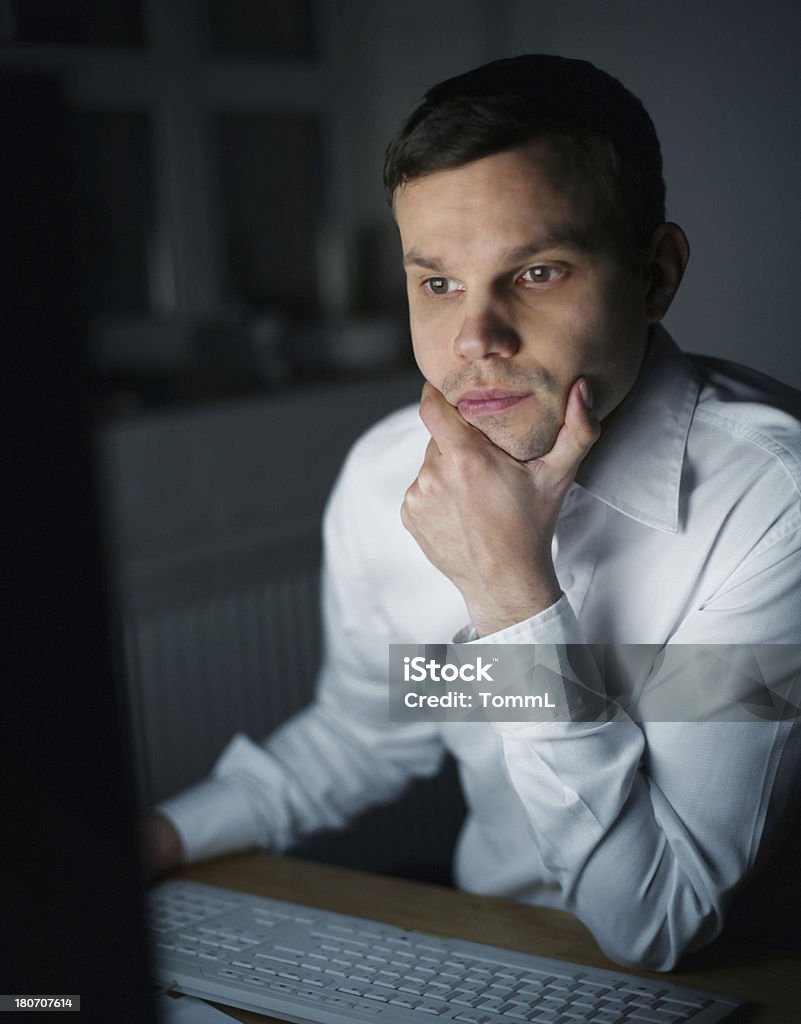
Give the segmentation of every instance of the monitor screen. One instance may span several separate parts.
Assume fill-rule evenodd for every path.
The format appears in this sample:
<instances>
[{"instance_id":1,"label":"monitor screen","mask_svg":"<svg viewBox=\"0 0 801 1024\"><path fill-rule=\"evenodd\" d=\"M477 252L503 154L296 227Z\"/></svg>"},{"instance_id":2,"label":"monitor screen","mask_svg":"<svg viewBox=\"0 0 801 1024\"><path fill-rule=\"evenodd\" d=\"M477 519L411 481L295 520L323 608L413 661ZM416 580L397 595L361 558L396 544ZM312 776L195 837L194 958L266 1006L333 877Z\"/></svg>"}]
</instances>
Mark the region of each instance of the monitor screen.
<instances>
[{"instance_id":1,"label":"monitor screen","mask_svg":"<svg viewBox=\"0 0 801 1024\"><path fill-rule=\"evenodd\" d=\"M2 302L5 501L11 519L5 535L5 620L2 683L3 703L0 749L3 797L0 995L5 997L79 997L83 1020L153 1021L142 893L134 835L134 806L123 699L115 672L93 464L92 391L79 280L76 223L70 168L69 121L57 81L16 74L0 76L2 217Z\"/></svg>"}]
</instances>

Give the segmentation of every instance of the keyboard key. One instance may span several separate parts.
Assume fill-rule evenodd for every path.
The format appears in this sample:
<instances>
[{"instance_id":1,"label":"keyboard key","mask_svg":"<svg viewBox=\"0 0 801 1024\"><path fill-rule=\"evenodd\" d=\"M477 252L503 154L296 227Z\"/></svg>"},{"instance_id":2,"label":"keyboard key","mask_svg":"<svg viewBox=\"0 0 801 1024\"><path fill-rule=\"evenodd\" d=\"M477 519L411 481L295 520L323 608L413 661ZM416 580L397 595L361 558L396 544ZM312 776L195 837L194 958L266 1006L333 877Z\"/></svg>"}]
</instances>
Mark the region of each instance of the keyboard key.
<instances>
[{"instance_id":1,"label":"keyboard key","mask_svg":"<svg viewBox=\"0 0 801 1024\"><path fill-rule=\"evenodd\" d=\"M497 1008L503 1004L505 1001L498 997L483 997L483 996L476 999L473 1004L477 1009L490 1010L497 1012Z\"/></svg>"},{"instance_id":2,"label":"keyboard key","mask_svg":"<svg viewBox=\"0 0 801 1024\"><path fill-rule=\"evenodd\" d=\"M664 1004L658 1010L660 1017L661 1024L680 1024L687 1019L688 1014L684 1011L672 1011L666 1008Z\"/></svg>"},{"instance_id":3,"label":"keyboard key","mask_svg":"<svg viewBox=\"0 0 801 1024\"><path fill-rule=\"evenodd\" d=\"M524 997L528 997L539 998L547 988L542 983L536 982L534 983L528 982L516 989L517 995Z\"/></svg>"},{"instance_id":4,"label":"keyboard key","mask_svg":"<svg viewBox=\"0 0 801 1024\"><path fill-rule=\"evenodd\" d=\"M598 1001L598 1005L605 1010L622 1013L627 1010L628 1004L625 997L621 998L616 997L610 994L601 996Z\"/></svg>"},{"instance_id":5,"label":"keyboard key","mask_svg":"<svg viewBox=\"0 0 801 1024\"><path fill-rule=\"evenodd\" d=\"M653 989L649 987L639 985L632 983L625 983L617 988L618 994L623 994L637 996L643 996L648 999L652 1000L664 995L666 990L662 989Z\"/></svg>"},{"instance_id":6,"label":"keyboard key","mask_svg":"<svg viewBox=\"0 0 801 1024\"><path fill-rule=\"evenodd\" d=\"M685 1016L699 1011L704 1005L703 1001L691 1002L673 995L666 995L662 1001L663 1008L676 1012L684 1012Z\"/></svg>"},{"instance_id":7,"label":"keyboard key","mask_svg":"<svg viewBox=\"0 0 801 1024\"><path fill-rule=\"evenodd\" d=\"M279 982L276 980L267 982L272 990L284 993L297 993L297 985L285 981Z\"/></svg>"},{"instance_id":8,"label":"keyboard key","mask_svg":"<svg viewBox=\"0 0 801 1024\"><path fill-rule=\"evenodd\" d=\"M481 1002L481 997L477 997L475 994L461 993L457 992L452 994L449 1000L451 1004L473 1008L477 1007Z\"/></svg>"},{"instance_id":9,"label":"keyboard key","mask_svg":"<svg viewBox=\"0 0 801 1024\"><path fill-rule=\"evenodd\" d=\"M263 959L272 963L278 963L293 966L300 966L300 961L298 958L286 956L281 956L259 952L254 954L254 957Z\"/></svg>"}]
</instances>

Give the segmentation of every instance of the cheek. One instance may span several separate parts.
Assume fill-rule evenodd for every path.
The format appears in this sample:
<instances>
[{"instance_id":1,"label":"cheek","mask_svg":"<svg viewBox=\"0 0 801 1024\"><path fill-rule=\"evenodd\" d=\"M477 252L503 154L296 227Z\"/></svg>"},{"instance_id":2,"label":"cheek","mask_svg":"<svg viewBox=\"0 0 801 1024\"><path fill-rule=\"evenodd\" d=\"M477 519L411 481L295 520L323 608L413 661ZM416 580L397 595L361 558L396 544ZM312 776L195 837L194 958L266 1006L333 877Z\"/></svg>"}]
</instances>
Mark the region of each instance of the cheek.
<instances>
[{"instance_id":1,"label":"cheek","mask_svg":"<svg viewBox=\"0 0 801 1024\"><path fill-rule=\"evenodd\" d=\"M599 416L603 417L621 401L636 379L647 342L647 327L637 315L636 308L627 297L610 291L605 297L606 301L585 304L581 309L581 318L576 323L576 351L581 353L581 369L592 379Z\"/></svg>"},{"instance_id":2,"label":"cheek","mask_svg":"<svg viewBox=\"0 0 801 1024\"><path fill-rule=\"evenodd\" d=\"M616 364L620 359L627 360L634 346L634 338L639 336L638 322L630 294L618 283L610 282L605 286L579 296L566 314L565 328L574 340L576 351L580 351L583 359L595 364L601 362Z\"/></svg>"},{"instance_id":3,"label":"cheek","mask_svg":"<svg viewBox=\"0 0 801 1024\"><path fill-rule=\"evenodd\" d=\"M438 387L438 381L442 376L438 371L439 360L438 355L438 347L432 343L430 333L418 325L411 321L412 344L415 361L422 375L431 383Z\"/></svg>"},{"instance_id":4,"label":"cheek","mask_svg":"<svg viewBox=\"0 0 801 1024\"><path fill-rule=\"evenodd\" d=\"M445 374L449 348L448 339L448 330L445 324L435 322L428 316L424 317L415 314L414 308L410 308L410 329L415 360L423 375L436 387Z\"/></svg>"}]
</instances>

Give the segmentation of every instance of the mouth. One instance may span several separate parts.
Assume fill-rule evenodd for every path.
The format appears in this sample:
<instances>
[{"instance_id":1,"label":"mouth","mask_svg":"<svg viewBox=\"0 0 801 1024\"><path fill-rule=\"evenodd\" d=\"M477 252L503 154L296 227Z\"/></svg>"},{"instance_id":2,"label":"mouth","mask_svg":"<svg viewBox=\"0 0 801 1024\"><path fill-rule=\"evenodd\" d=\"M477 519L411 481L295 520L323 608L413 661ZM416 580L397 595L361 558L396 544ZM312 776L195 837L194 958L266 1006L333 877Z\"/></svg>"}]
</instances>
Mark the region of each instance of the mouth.
<instances>
[{"instance_id":1,"label":"mouth","mask_svg":"<svg viewBox=\"0 0 801 1024\"><path fill-rule=\"evenodd\" d=\"M470 389L458 399L457 406L462 416L466 419L475 419L487 416L496 416L504 413L531 397L531 392L515 392L500 388L488 387Z\"/></svg>"}]
</instances>

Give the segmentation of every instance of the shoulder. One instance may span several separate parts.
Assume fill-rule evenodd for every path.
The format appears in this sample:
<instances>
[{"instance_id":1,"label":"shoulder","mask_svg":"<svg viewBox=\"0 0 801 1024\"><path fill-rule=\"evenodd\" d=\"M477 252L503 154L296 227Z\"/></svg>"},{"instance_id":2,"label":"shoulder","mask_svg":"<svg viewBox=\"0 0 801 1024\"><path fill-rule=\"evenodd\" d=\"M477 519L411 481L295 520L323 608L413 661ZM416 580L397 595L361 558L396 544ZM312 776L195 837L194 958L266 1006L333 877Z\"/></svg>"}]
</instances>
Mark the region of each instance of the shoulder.
<instances>
[{"instance_id":1,"label":"shoulder","mask_svg":"<svg viewBox=\"0 0 801 1024\"><path fill-rule=\"evenodd\" d=\"M801 392L752 369L735 363L704 356L689 356L701 383L690 439L691 446L694 434L702 434L719 460L738 459L741 473L749 465L760 466L782 478L797 496L801 496Z\"/></svg>"},{"instance_id":2,"label":"shoulder","mask_svg":"<svg viewBox=\"0 0 801 1024\"><path fill-rule=\"evenodd\" d=\"M413 404L402 408L388 415L369 428L353 445L346 459L343 472L348 477L362 478L368 476L374 487L386 486L396 479L405 479L407 487L416 475L422 461L429 436L419 417L419 405Z\"/></svg>"},{"instance_id":3,"label":"shoulder","mask_svg":"<svg viewBox=\"0 0 801 1024\"><path fill-rule=\"evenodd\" d=\"M356 518L366 522L386 511L395 518L405 492L417 475L423 460L429 436L418 414L418 405L414 404L400 409L381 419L358 438L348 453L329 501L329 513L338 507L349 520Z\"/></svg>"}]
</instances>

